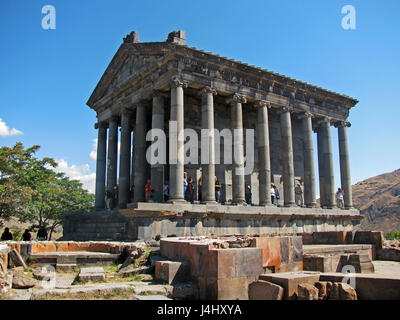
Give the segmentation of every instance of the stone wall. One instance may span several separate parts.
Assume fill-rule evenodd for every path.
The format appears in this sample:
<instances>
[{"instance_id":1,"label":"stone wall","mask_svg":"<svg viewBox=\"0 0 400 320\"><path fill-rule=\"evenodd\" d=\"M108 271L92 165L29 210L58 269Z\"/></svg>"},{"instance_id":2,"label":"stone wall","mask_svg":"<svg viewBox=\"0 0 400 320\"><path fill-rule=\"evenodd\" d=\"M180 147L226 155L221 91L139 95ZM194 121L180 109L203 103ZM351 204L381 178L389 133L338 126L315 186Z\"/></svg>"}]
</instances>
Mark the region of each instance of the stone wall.
<instances>
[{"instance_id":1,"label":"stone wall","mask_svg":"<svg viewBox=\"0 0 400 320\"><path fill-rule=\"evenodd\" d=\"M303 271L302 238L299 236L271 237L269 236L256 235L250 236L203 237L169 238L160 239L160 252L163 257L175 261L187 262L191 273L186 275L187 280L194 278L197 282L201 299L212 299L225 300L248 299L248 290L249 284L257 280L259 275L268 272ZM159 264L166 263L160 261Z\"/></svg>"}]
</instances>

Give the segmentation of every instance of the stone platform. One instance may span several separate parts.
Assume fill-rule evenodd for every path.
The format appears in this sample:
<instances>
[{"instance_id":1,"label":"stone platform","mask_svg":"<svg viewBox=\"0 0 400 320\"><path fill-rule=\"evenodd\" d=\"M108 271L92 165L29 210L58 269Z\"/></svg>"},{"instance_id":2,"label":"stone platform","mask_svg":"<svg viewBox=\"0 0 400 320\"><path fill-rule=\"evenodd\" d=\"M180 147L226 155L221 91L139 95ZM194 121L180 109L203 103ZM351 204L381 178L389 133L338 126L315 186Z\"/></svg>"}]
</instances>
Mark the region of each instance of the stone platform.
<instances>
[{"instance_id":1,"label":"stone platform","mask_svg":"<svg viewBox=\"0 0 400 320\"><path fill-rule=\"evenodd\" d=\"M178 236L190 236L240 234L292 234L310 232L333 231L351 231L360 221L362 217L356 209L345 210L333 209L289 207L237 205L174 203L152 203L140 202L129 204L127 209L109 211L105 210L88 213L69 213L64 216L63 228L64 232L63 240L78 240L82 241L91 240L151 240L159 237Z\"/></svg>"}]
</instances>

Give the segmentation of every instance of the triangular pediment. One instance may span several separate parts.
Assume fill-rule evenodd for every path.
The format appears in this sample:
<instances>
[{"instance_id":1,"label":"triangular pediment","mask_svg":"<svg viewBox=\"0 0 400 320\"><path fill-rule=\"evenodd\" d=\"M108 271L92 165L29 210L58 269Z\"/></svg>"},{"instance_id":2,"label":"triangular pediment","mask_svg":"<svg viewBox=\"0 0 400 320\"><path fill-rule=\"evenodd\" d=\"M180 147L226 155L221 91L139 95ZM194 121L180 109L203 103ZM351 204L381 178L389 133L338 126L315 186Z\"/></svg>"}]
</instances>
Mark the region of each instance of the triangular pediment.
<instances>
[{"instance_id":1,"label":"triangular pediment","mask_svg":"<svg viewBox=\"0 0 400 320\"><path fill-rule=\"evenodd\" d=\"M96 87L88 101L87 104L92 107L96 102L114 90L152 65L158 60L162 58L165 54L164 52L141 52L140 49L130 50L121 46L113 58Z\"/></svg>"}]
</instances>

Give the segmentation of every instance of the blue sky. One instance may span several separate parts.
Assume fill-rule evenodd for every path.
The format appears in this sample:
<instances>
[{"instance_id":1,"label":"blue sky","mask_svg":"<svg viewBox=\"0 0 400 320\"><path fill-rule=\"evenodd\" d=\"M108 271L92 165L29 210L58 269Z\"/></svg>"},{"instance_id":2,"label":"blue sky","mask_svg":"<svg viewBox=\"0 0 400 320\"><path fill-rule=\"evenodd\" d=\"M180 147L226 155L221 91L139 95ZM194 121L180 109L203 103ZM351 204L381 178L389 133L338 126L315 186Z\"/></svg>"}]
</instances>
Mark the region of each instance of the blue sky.
<instances>
[{"instance_id":1,"label":"blue sky","mask_svg":"<svg viewBox=\"0 0 400 320\"><path fill-rule=\"evenodd\" d=\"M0 5L1 48L0 53L0 145L11 146L19 140L26 146L41 144L40 157L49 156L63 161L63 167L68 174L86 181L94 181L95 162L90 156L97 133L93 126L96 121L95 112L85 105L87 100L126 34L133 30L138 31L141 42L164 41L170 31L181 29L186 30L187 45L242 61L356 98L360 101L350 113L351 128L348 130L352 179L353 183L378 174L400 168L399 128L400 110L398 101L400 65L400 23L399 18L400 2L396 0L372 1L303 0L263 1L153 1L67 1L1 0ZM356 10L356 30L344 30L341 25L342 16L341 10L344 5L353 5ZM56 10L56 30L44 30L41 25L43 5L52 4ZM336 184L339 185L339 170L337 132L332 129Z\"/></svg>"}]
</instances>

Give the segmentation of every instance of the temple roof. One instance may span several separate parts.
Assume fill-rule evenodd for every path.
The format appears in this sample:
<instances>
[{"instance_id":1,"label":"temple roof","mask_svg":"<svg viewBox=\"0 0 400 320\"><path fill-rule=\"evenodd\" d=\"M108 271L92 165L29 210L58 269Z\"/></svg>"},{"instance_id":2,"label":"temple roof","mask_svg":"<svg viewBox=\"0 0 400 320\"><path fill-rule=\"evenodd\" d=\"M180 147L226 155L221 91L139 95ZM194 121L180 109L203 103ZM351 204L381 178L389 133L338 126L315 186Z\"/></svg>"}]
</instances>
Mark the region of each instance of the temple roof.
<instances>
[{"instance_id":1,"label":"temple roof","mask_svg":"<svg viewBox=\"0 0 400 320\"><path fill-rule=\"evenodd\" d=\"M210 63L221 64L225 69L230 68L240 69L241 73L247 73L272 82L277 83L285 87L286 86L294 87L300 90L313 94L326 96L326 99L331 99L343 101L343 104L349 109L359 102L358 100L343 94L337 93L303 81L296 79L262 68L210 52L186 45L185 36L184 31L176 31L169 34L167 41L163 42L145 42L139 43L138 34L134 31L124 38L124 41L114 56L86 104L92 108L96 102L106 95L106 91L113 79L118 73L127 57L132 54L145 54L143 55L155 54L159 56L157 63L161 64L166 56L176 55L175 56L189 55L203 58L206 56Z\"/></svg>"}]
</instances>

